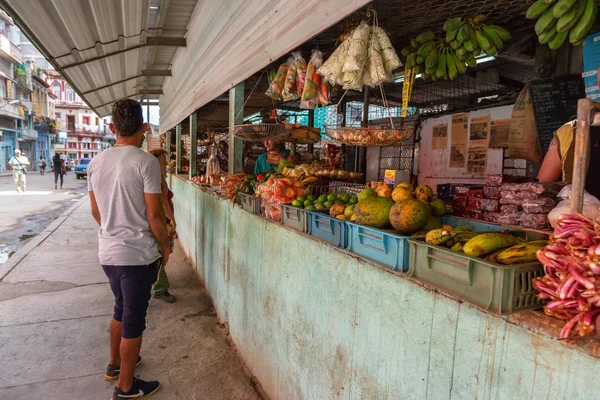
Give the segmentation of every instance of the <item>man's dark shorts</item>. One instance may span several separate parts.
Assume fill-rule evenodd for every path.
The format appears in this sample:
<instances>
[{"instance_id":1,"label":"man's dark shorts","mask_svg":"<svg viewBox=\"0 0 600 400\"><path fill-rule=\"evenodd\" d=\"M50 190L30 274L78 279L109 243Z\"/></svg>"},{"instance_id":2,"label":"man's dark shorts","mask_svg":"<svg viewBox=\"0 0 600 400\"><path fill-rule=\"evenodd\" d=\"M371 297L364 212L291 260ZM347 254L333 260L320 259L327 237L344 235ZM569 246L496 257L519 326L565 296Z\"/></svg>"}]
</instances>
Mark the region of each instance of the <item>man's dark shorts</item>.
<instances>
[{"instance_id":1,"label":"man's dark shorts","mask_svg":"<svg viewBox=\"0 0 600 400\"><path fill-rule=\"evenodd\" d=\"M140 337L145 329L146 325L146 316L151 294L151 289L157 278L162 258L153 263L148 265L132 266L107 266L103 265L102 267L109 280L110 287L115 297L114 315L114 319L123 323L123 338L130 339Z\"/></svg>"}]
</instances>

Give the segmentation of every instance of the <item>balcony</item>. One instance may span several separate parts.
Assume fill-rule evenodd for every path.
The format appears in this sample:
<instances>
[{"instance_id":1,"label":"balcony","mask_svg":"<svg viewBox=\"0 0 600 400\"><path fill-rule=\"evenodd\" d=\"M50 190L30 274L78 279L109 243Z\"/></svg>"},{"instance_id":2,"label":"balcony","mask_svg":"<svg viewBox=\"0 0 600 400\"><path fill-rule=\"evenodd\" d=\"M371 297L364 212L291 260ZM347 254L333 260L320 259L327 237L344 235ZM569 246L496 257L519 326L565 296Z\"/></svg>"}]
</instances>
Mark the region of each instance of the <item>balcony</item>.
<instances>
[{"instance_id":1,"label":"balcony","mask_svg":"<svg viewBox=\"0 0 600 400\"><path fill-rule=\"evenodd\" d=\"M32 129L23 129L22 128L20 136L19 134L19 140L32 141L36 141L38 138L38 133L36 130Z\"/></svg>"},{"instance_id":2,"label":"balcony","mask_svg":"<svg viewBox=\"0 0 600 400\"><path fill-rule=\"evenodd\" d=\"M0 34L0 56L8 59L12 62L16 64L22 64L22 54L21 49L14 44L8 38L2 34Z\"/></svg>"},{"instance_id":3,"label":"balcony","mask_svg":"<svg viewBox=\"0 0 600 400\"><path fill-rule=\"evenodd\" d=\"M21 114L21 107L18 105L5 104L7 105L0 105L0 117L6 117L16 119L20 119L20 120L24 119L24 115ZM0 99L0 103L2 103L2 99Z\"/></svg>"}]
</instances>

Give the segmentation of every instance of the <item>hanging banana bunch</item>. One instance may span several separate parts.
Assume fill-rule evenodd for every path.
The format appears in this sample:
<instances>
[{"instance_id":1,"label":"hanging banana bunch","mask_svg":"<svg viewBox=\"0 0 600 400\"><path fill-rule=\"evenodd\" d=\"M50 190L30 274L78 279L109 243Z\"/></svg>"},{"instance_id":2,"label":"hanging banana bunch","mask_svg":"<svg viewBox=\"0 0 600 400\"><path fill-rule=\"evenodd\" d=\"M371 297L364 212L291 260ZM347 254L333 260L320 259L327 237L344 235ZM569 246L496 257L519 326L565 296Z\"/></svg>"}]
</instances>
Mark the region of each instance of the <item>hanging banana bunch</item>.
<instances>
[{"instance_id":1,"label":"hanging banana bunch","mask_svg":"<svg viewBox=\"0 0 600 400\"><path fill-rule=\"evenodd\" d=\"M498 51L502 50L505 41L509 40L511 37L510 33L505 29L496 25L488 25L484 23L486 16L481 14L471 17L464 18L460 17L448 19L443 27L446 32L446 41L455 49L457 54L461 59L465 59L471 55L475 57L483 52L490 56L496 55Z\"/></svg>"},{"instance_id":2,"label":"hanging banana bunch","mask_svg":"<svg viewBox=\"0 0 600 400\"><path fill-rule=\"evenodd\" d=\"M466 60L460 60L455 51L444 38L437 37L434 33L429 31L420 35L415 39L411 40L411 44L405 47L402 51L402 55L406 57L405 67L408 69L414 69L417 73L421 73L423 79L428 79L439 80L437 79L451 80L455 79L459 74L465 73L467 69Z\"/></svg>"},{"instance_id":3,"label":"hanging banana bunch","mask_svg":"<svg viewBox=\"0 0 600 400\"><path fill-rule=\"evenodd\" d=\"M553 50L560 48L567 38L572 45L576 46L580 46L588 35L593 27L597 13L597 5L596 0L539 0L526 11L526 19L538 19L535 25L535 31L541 44L547 44Z\"/></svg>"}]
</instances>

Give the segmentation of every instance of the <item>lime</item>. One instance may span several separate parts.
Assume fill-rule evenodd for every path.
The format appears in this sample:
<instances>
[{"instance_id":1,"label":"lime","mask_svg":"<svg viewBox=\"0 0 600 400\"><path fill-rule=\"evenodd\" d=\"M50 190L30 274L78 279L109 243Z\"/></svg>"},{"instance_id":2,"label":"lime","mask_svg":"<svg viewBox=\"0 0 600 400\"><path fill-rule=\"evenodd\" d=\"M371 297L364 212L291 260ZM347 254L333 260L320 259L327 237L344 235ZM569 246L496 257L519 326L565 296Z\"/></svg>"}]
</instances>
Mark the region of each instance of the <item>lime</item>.
<instances>
[{"instance_id":1,"label":"lime","mask_svg":"<svg viewBox=\"0 0 600 400\"><path fill-rule=\"evenodd\" d=\"M336 199L334 202L334 204L341 204L345 205L344 201L340 199Z\"/></svg>"},{"instance_id":2,"label":"lime","mask_svg":"<svg viewBox=\"0 0 600 400\"><path fill-rule=\"evenodd\" d=\"M332 203L337 199L336 195L334 194L330 194L327 196L327 200Z\"/></svg>"},{"instance_id":3,"label":"lime","mask_svg":"<svg viewBox=\"0 0 600 400\"><path fill-rule=\"evenodd\" d=\"M312 195L308 195L307 198L307 199L312 201L314 202L316 198L315 196L311 194Z\"/></svg>"},{"instance_id":4,"label":"lime","mask_svg":"<svg viewBox=\"0 0 600 400\"><path fill-rule=\"evenodd\" d=\"M305 209L311 211L313 211L317 209L315 206L311 205L307 206L306 205Z\"/></svg>"},{"instance_id":5,"label":"lime","mask_svg":"<svg viewBox=\"0 0 600 400\"><path fill-rule=\"evenodd\" d=\"M328 201L324 203L324 207L327 209L331 208L333 204L332 202Z\"/></svg>"},{"instance_id":6,"label":"lime","mask_svg":"<svg viewBox=\"0 0 600 400\"><path fill-rule=\"evenodd\" d=\"M325 205L323 203L319 202L315 202L314 205L314 207L318 210L322 210L326 209Z\"/></svg>"},{"instance_id":7,"label":"lime","mask_svg":"<svg viewBox=\"0 0 600 400\"><path fill-rule=\"evenodd\" d=\"M300 196L296 199L299 201L303 203L307 200L307 197L305 196Z\"/></svg>"},{"instance_id":8,"label":"lime","mask_svg":"<svg viewBox=\"0 0 600 400\"><path fill-rule=\"evenodd\" d=\"M304 206L303 202L299 200L295 200L292 202L292 206L296 207L303 208Z\"/></svg>"},{"instance_id":9,"label":"lime","mask_svg":"<svg viewBox=\"0 0 600 400\"><path fill-rule=\"evenodd\" d=\"M303 204L305 207L310 206L314 205L313 204L313 201L309 199L308 199L304 201Z\"/></svg>"},{"instance_id":10,"label":"lime","mask_svg":"<svg viewBox=\"0 0 600 400\"><path fill-rule=\"evenodd\" d=\"M351 197L349 194L346 193L345 192L341 198L345 203L348 203L350 201Z\"/></svg>"},{"instance_id":11,"label":"lime","mask_svg":"<svg viewBox=\"0 0 600 400\"><path fill-rule=\"evenodd\" d=\"M338 199L342 199L344 194L345 193L339 193L337 196Z\"/></svg>"},{"instance_id":12,"label":"lime","mask_svg":"<svg viewBox=\"0 0 600 400\"><path fill-rule=\"evenodd\" d=\"M357 204L358 202L358 197L356 196L352 196L349 201L349 204Z\"/></svg>"},{"instance_id":13,"label":"lime","mask_svg":"<svg viewBox=\"0 0 600 400\"><path fill-rule=\"evenodd\" d=\"M319 202L324 203L328 201L328 196L326 194L322 194L324 195L319 196L318 200Z\"/></svg>"}]
</instances>

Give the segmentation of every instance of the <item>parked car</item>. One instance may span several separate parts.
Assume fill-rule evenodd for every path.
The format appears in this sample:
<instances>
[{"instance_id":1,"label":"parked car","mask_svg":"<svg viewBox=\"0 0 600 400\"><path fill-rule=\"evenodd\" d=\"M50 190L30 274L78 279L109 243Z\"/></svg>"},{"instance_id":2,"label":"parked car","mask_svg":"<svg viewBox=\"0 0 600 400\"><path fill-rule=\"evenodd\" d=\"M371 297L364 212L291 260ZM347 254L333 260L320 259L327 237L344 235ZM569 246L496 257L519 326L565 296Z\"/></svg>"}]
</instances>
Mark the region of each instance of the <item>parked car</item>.
<instances>
[{"instance_id":1,"label":"parked car","mask_svg":"<svg viewBox=\"0 0 600 400\"><path fill-rule=\"evenodd\" d=\"M78 165L76 165L74 169L77 179L81 179L83 177L87 177L87 167L91 159L87 158L82 158L81 160L80 158Z\"/></svg>"}]
</instances>

